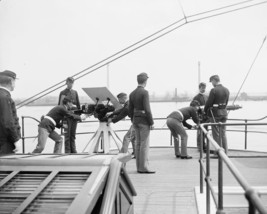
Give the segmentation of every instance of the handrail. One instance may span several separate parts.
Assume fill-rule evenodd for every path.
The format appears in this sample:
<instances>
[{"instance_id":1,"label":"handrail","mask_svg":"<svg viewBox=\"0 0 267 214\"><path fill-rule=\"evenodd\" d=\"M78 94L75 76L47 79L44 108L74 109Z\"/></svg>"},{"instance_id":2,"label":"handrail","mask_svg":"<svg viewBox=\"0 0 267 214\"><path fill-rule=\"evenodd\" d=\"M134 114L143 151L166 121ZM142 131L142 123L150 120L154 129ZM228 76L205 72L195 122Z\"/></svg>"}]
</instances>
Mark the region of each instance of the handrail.
<instances>
[{"instance_id":1,"label":"handrail","mask_svg":"<svg viewBox=\"0 0 267 214\"><path fill-rule=\"evenodd\" d=\"M115 197L116 199L117 188L119 184L119 178L121 170L122 164L123 163L117 160L115 158L111 163L110 165L109 174L106 186L106 189L104 193L100 214L111 214L114 205Z\"/></svg>"},{"instance_id":2,"label":"handrail","mask_svg":"<svg viewBox=\"0 0 267 214\"><path fill-rule=\"evenodd\" d=\"M255 210L257 210L261 213L267 214L267 211L262 202L259 195L256 190L252 188L236 167L232 162L225 152L223 148L219 146L217 142L213 139L211 135L206 129L207 126L218 126L220 130L222 126L252 126L256 125L261 126L267 126L267 123L207 123L203 124L200 124L200 129L202 133L201 136L201 144L203 143L203 135L208 139L207 143L206 160L206 168L205 179L207 184L206 189L207 189L206 194L206 213L210 214L210 190L211 192L217 207L217 213L222 213L223 209L223 191L222 186L223 186L222 182L223 174L222 163L224 162L236 180L245 191L245 197L247 198L249 205L249 213L255 213ZM215 151L218 156L218 201L216 200L210 180L210 143L215 147ZM203 156L202 145L201 146L200 155L200 168L201 178L203 178L203 167L202 160ZM203 194L203 183L204 182L200 181L200 190Z\"/></svg>"}]
</instances>

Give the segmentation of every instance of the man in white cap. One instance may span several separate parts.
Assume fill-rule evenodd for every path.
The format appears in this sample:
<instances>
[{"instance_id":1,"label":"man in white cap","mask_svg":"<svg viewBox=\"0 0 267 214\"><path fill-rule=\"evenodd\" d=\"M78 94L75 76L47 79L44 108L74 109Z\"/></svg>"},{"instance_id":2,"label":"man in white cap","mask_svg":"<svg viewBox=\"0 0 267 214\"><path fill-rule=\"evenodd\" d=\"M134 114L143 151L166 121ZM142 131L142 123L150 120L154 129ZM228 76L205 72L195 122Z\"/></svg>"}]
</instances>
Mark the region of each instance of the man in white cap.
<instances>
[{"instance_id":1,"label":"man in white cap","mask_svg":"<svg viewBox=\"0 0 267 214\"><path fill-rule=\"evenodd\" d=\"M3 154L8 154L13 153L17 151L17 144L21 137L19 121L19 119L17 115L15 104L12 98L11 99L11 94L10 92L14 90L15 86L16 77L16 73L13 72L8 70L4 70L6 71L0 72L0 155Z\"/></svg>"}]
</instances>

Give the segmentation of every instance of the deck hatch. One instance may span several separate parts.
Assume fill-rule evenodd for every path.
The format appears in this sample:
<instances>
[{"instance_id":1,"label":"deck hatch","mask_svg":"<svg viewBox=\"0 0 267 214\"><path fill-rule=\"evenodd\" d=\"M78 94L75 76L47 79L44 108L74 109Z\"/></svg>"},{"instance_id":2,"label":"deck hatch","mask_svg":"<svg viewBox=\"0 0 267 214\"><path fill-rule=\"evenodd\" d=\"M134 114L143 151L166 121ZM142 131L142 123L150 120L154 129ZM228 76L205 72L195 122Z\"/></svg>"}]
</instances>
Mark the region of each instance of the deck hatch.
<instances>
[{"instance_id":1,"label":"deck hatch","mask_svg":"<svg viewBox=\"0 0 267 214\"><path fill-rule=\"evenodd\" d=\"M49 172L20 172L17 174L10 180L4 185L0 188L0 201L1 213L11 213L38 187L43 180L48 176Z\"/></svg>"},{"instance_id":2,"label":"deck hatch","mask_svg":"<svg viewBox=\"0 0 267 214\"><path fill-rule=\"evenodd\" d=\"M55 177L48 185L32 202L25 210L23 213L44 213L48 212L59 213L65 213L70 205L82 188L84 184L90 175L90 172L59 172Z\"/></svg>"}]
</instances>

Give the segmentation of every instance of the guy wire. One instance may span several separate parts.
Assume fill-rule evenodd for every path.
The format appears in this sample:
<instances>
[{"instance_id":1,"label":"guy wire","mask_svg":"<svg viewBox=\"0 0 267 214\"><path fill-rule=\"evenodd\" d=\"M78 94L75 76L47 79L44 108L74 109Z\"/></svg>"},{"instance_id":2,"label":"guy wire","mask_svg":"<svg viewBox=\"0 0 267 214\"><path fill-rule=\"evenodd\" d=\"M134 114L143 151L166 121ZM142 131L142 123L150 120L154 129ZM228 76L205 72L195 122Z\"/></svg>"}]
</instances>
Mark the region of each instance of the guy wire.
<instances>
[{"instance_id":1,"label":"guy wire","mask_svg":"<svg viewBox=\"0 0 267 214\"><path fill-rule=\"evenodd\" d=\"M266 40L266 35L265 38L264 38L262 43L252 63L242 83L239 89L237 95L236 93L235 99L234 99L232 104L234 104L234 103L236 100L246 80L248 76L251 71L253 66L255 63L256 59L257 59L262 48Z\"/></svg>"}]
</instances>

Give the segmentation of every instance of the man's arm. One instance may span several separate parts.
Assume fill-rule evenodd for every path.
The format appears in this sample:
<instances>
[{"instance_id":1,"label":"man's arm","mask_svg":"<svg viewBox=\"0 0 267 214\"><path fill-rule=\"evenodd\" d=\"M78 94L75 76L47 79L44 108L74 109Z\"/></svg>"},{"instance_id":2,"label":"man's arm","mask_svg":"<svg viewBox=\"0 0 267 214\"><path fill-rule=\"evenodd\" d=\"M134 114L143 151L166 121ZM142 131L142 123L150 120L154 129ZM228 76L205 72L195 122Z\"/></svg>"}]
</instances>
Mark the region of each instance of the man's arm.
<instances>
[{"instance_id":1,"label":"man's arm","mask_svg":"<svg viewBox=\"0 0 267 214\"><path fill-rule=\"evenodd\" d=\"M147 91L146 90L144 96L143 100L143 104L146 115L150 126L152 126L154 123L151 111L149 99L149 95Z\"/></svg>"},{"instance_id":2,"label":"man's arm","mask_svg":"<svg viewBox=\"0 0 267 214\"><path fill-rule=\"evenodd\" d=\"M214 102L215 96L215 92L214 88L212 89L211 90L209 96L204 108L204 112L207 114L210 107L212 107Z\"/></svg>"},{"instance_id":3,"label":"man's arm","mask_svg":"<svg viewBox=\"0 0 267 214\"><path fill-rule=\"evenodd\" d=\"M125 108L118 109L120 110L119 114L118 114L114 117L113 117L111 121L114 123L115 123L123 119L127 116L129 112L128 108L125 107Z\"/></svg>"},{"instance_id":4,"label":"man's arm","mask_svg":"<svg viewBox=\"0 0 267 214\"><path fill-rule=\"evenodd\" d=\"M4 129L3 131L7 137L8 140L14 143L15 142L17 142L21 137L18 131L18 128L20 128L16 125L15 120L17 120L17 118L14 118L14 116L12 112L12 108L11 103L13 101L7 98L5 98L0 100L0 108L3 112L2 113L2 120L1 122Z\"/></svg>"}]
</instances>

